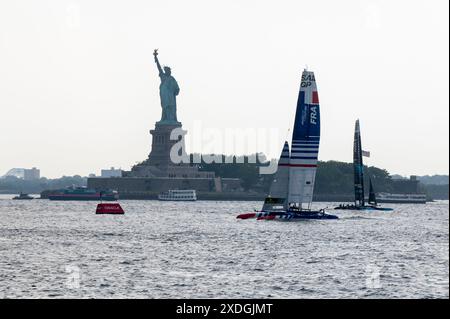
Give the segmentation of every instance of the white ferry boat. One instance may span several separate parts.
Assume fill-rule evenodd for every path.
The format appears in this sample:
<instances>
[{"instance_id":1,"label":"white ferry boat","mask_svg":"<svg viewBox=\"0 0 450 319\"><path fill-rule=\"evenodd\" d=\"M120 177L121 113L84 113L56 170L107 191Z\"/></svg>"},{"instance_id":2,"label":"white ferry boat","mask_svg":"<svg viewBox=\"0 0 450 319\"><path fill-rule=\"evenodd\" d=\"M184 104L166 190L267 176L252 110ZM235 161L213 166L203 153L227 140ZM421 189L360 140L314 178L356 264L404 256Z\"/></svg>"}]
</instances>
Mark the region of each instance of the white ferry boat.
<instances>
[{"instance_id":1,"label":"white ferry boat","mask_svg":"<svg viewBox=\"0 0 450 319\"><path fill-rule=\"evenodd\" d=\"M383 193L379 193L377 196L377 201L383 203L413 203L422 204L426 203L427 199L426 194L401 194Z\"/></svg>"},{"instance_id":2,"label":"white ferry boat","mask_svg":"<svg viewBox=\"0 0 450 319\"><path fill-rule=\"evenodd\" d=\"M169 190L169 191L159 194L158 199L162 201L195 201L197 200L196 191L194 190Z\"/></svg>"}]
</instances>

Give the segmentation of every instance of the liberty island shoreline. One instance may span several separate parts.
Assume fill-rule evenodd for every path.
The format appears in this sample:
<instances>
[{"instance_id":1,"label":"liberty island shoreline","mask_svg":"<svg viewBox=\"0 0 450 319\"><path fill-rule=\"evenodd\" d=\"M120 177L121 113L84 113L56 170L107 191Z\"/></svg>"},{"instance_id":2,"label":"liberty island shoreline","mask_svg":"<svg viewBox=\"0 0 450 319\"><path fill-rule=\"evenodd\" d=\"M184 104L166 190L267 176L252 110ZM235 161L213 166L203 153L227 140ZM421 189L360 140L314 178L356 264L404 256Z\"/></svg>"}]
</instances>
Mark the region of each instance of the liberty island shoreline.
<instances>
[{"instance_id":1,"label":"liberty island shoreline","mask_svg":"<svg viewBox=\"0 0 450 319\"><path fill-rule=\"evenodd\" d=\"M237 192L227 193L197 192L198 200L211 201L262 201L266 197L266 193L257 193ZM119 200L158 200L158 195L161 193L140 193L137 192L133 193L120 193L120 197ZM353 199L352 195L344 196L340 195L334 196L322 196L318 195L320 196L315 196L314 201L317 202L345 202L350 201ZM52 191L44 191L39 194L41 199L48 199L48 194Z\"/></svg>"}]
</instances>

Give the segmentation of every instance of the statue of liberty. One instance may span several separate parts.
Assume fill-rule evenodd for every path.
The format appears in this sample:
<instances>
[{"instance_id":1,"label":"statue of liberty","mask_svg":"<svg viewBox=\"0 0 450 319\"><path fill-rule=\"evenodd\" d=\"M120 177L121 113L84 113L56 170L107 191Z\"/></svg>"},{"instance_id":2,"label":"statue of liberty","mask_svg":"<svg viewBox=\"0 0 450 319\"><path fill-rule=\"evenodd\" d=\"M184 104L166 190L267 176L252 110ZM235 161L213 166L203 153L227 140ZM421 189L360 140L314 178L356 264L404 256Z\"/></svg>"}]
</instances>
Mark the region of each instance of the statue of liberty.
<instances>
[{"instance_id":1,"label":"statue of liberty","mask_svg":"<svg viewBox=\"0 0 450 319\"><path fill-rule=\"evenodd\" d=\"M155 49L153 54L155 59L159 73L159 76L161 80L161 83L159 87L160 92L160 96L162 111L162 115L161 120L157 123L164 124L180 124L177 120L176 109L176 97L179 93L179 87L177 82L173 76L171 75L171 71L170 67L166 66L162 69L157 56L158 54L157 49Z\"/></svg>"}]
</instances>

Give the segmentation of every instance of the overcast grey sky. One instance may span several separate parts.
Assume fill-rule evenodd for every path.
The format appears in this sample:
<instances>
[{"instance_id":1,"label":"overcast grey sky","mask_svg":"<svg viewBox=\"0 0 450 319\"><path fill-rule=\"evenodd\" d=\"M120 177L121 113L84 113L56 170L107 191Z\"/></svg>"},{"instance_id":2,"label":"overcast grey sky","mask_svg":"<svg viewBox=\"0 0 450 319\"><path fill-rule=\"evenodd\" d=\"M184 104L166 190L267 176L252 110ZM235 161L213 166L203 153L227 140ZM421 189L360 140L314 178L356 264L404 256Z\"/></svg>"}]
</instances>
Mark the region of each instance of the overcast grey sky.
<instances>
[{"instance_id":1,"label":"overcast grey sky","mask_svg":"<svg viewBox=\"0 0 450 319\"><path fill-rule=\"evenodd\" d=\"M354 121L360 118L364 149L371 151L372 157L365 163L388 169L389 173L410 174L448 174L449 159L449 81L448 0L397 1L261 1L113 1L15 0L0 2L0 176L13 167L40 167L42 175L49 177L78 174L99 173L99 169L113 166L128 169L136 162L146 158L150 150L150 130L160 118L161 111L158 92L159 80L152 56L153 49L159 48L161 64L169 65L181 88L178 98L178 117L188 131L187 142L188 152L206 151L191 140L195 130L203 134L212 129L224 130L249 128L271 133L274 141L263 143L257 149L277 158L293 120L301 72L306 65L316 74L321 104L322 136L319 159L351 162Z\"/></svg>"}]
</instances>

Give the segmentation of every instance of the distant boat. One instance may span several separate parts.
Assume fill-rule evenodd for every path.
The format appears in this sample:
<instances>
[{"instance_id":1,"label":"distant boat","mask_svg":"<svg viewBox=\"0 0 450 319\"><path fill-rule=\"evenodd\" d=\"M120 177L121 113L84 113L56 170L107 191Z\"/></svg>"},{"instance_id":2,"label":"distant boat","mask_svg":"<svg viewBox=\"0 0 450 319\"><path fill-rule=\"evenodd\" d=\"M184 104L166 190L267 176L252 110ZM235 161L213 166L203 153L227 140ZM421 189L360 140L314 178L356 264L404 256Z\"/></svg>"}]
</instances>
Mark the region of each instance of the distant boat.
<instances>
[{"instance_id":1,"label":"distant boat","mask_svg":"<svg viewBox=\"0 0 450 319\"><path fill-rule=\"evenodd\" d=\"M31 200L35 198L25 193L20 193L19 195L12 198L14 200Z\"/></svg>"},{"instance_id":2,"label":"distant boat","mask_svg":"<svg viewBox=\"0 0 450 319\"><path fill-rule=\"evenodd\" d=\"M158 199L161 201L196 201L197 199L196 191L194 190L169 190L166 192L164 192L158 195Z\"/></svg>"},{"instance_id":3,"label":"distant boat","mask_svg":"<svg viewBox=\"0 0 450 319\"><path fill-rule=\"evenodd\" d=\"M412 204L424 204L427 202L427 198L426 194L401 194L383 193L379 193L378 196L378 202L381 203L396 203L403 204L407 203Z\"/></svg>"},{"instance_id":4,"label":"distant boat","mask_svg":"<svg viewBox=\"0 0 450 319\"><path fill-rule=\"evenodd\" d=\"M364 172L362 143L361 142L360 125L359 120L356 120L355 125L354 139L353 156L354 178L354 186L355 200L354 204L342 204L334 208L336 209L353 210L369 210L388 211L392 211L392 208L383 208L378 206L376 197L372 182L373 181L369 178L370 185L369 192L368 206L365 202L364 181Z\"/></svg>"},{"instance_id":5,"label":"distant boat","mask_svg":"<svg viewBox=\"0 0 450 319\"><path fill-rule=\"evenodd\" d=\"M118 200L119 196L117 191L107 190L103 191L99 191L85 187L73 187L69 188L52 191L47 195L50 200L78 201L113 201Z\"/></svg>"},{"instance_id":6,"label":"distant boat","mask_svg":"<svg viewBox=\"0 0 450 319\"><path fill-rule=\"evenodd\" d=\"M315 210L311 208L317 165L320 137L320 112L318 95L314 73L304 69L302 76L297 104L291 149L289 151L289 144L285 142L278 164L278 169L271 186L269 194L264 203L262 210L258 212L241 214L236 217L242 219L255 218L259 220L272 220L276 219L287 220L312 219L337 219L337 216L327 214L324 210Z\"/></svg>"}]
</instances>

